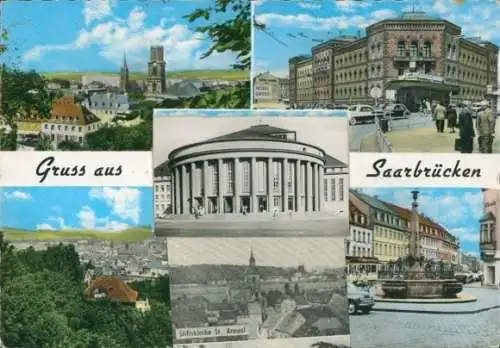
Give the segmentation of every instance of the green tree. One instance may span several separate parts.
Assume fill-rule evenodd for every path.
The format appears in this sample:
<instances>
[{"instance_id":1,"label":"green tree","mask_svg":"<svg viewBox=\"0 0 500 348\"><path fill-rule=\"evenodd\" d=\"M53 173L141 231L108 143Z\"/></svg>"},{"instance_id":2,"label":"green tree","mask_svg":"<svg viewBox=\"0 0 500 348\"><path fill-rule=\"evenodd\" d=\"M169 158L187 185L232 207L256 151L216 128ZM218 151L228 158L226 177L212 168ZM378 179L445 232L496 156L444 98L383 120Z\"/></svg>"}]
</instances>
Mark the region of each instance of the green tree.
<instances>
[{"instance_id":1,"label":"green tree","mask_svg":"<svg viewBox=\"0 0 500 348\"><path fill-rule=\"evenodd\" d=\"M101 151L150 151L152 148L152 121L145 121L137 125L127 127L119 125L104 127L92 133L87 134L85 138L88 150Z\"/></svg>"},{"instance_id":2,"label":"green tree","mask_svg":"<svg viewBox=\"0 0 500 348\"><path fill-rule=\"evenodd\" d=\"M196 31L206 35L211 39L213 43L205 53L200 57L203 59L208 57L215 53L233 52L237 54L237 63L232 66L236 69L243 70L250 70L251 64L251 6L249 0L215 0L214 5L206 8L201 8L197 9L185 17L190 22L194 22L202 19L206 21L212 20L210 24L197 26ZM213 22L213 18L222 13L231 13L230 19Z\"/></svg>"},{"instance_id":3,"label":"green tree","mask_svg":"<svg viewBox=\"0 0 500 348\"><path fill-rule=\"evenodd\" d=\"M77 142L69 140L67 140L60 142L58 145L58 150L63 151L79 151L83 150L83 146L81 145Z\"/></svg>"},{"instance_id":4,"label":"green tree","mask_svg":"<svg viewBox=\"0 0 500 348\"><path fill-rule=\"evenodd\" d=\"M38 135L37 142L35 148L35 150L40 151L53 151L54 149L51 138L48 136L40 132Z\"/></svg>"}]
</instances>

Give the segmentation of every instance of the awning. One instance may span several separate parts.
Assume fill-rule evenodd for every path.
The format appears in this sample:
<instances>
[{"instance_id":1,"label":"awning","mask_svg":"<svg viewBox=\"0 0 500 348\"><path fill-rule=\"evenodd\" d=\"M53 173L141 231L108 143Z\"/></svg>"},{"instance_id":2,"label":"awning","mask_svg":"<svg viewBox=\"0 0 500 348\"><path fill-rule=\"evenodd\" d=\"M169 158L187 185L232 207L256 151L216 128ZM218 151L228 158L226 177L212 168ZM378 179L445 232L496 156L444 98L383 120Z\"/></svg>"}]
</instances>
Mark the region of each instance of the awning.
<instances>
[{"instance_id":1,"label":"awning","mask_svg":"<svg viewBox=\"0 0 500 348\"><path fill-rule=\"evenodd\" d=\"M350 256L346 256L346 263L349 264L377 264L381 262L377 259L379 258L371 257L362 257Z\"/></svg>"},{"instance_id":2,"label":"awning","mask_svg":"<svg viewBox=\"0 0 500 348\"><path fill-rule=\"evenodd\" d=\"M414 88L419 88L437 90L445 91L450 92L459 92L459 86L436 82L421 80L390 80L386 85L386 89Z\"/></svg>"}]
</instances>

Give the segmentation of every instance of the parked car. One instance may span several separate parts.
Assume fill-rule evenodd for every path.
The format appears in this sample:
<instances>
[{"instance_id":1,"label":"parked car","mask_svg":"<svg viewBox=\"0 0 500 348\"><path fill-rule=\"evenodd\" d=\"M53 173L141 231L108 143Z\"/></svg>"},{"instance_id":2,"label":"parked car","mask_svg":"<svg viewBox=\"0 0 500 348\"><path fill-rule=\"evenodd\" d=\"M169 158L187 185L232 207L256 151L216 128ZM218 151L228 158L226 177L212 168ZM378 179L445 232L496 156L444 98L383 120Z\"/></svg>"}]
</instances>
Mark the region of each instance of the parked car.
<instances>
[{"instance_id":1,"label":"parked car","mask_svg":"<svg viewBox=\"0 0 500 348\"><path fill-rule=\"evenodd\" d=\"M373 106L360 104L358 105L353 105L348 108L348 114L349 124L352 125L360 124L369 122L370 123L375 122L375 117L382 117L384 113L382 110L376 110Z\"/></svg>"},{"instance_id":2,"label":"parked car","mask_svg":"<svg viewBox=\"0 0 500 348\"><path fill-rule=\"evenodd\" d=\"M390 117L392 119L402 119L409 118L411 114L411 113L404 104L388 104L383 109L385 118L386 117Z\"/></svg>"},{"instance_id":3,"label":"parked car","mask_svg":"<svg viewBox=\"0 0 500 348\"><path fill-rule=\"evenodd\" d=\"M357 287L350 283L349 282L347 286L348 302L348 310L349 314L354 314L360 311L365 314L367 314L371 311L375 304L374 298L370 292Z\"/></svg>"},{"instance_id":4,"label":"parked car","mask_svg":"<svg viewBox=\"0 0 500 348\"><path fill-rule=\"evenodd\" d=\"M455 279L459 282L466 284L470 283L474 281L474 278L472 273L456 273L455 275Z\"/></svg>"}]
</instances>

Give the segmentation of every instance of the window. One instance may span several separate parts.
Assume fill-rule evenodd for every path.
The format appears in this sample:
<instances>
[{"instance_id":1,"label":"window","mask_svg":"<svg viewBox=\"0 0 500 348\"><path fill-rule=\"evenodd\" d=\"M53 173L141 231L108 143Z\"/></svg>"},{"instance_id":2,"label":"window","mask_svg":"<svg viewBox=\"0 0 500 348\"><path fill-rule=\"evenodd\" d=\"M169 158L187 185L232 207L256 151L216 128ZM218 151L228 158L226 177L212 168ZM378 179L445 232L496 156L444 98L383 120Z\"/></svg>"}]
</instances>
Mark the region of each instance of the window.
<instances>
[{"instance_id":1,"label":"window","mask_svg":"<svg viewBox=\"0 0 500 348\"><path fill-rule=\"evenodd\" d=\"M405 69L404 67L399 67L398 70L398 75L400 76L404 75Z\"/></svg>"},{"instance_id":2,"label":"window","mask_svg":"<svg viewBox=\"0 0 500 348\"><path fill-rule=\"evenodd\" d=\"M414 57L418 56L418 43L417 41L412 41L411 43L410 50L410 54L413 58Z\"/></svg>"},{"instance_id":3,"label":"window","mask_svg":"<svg viewBox=\"0 0 500 348\"><path fill-rule=\"evenodd\" d=\"M244 161L243 163L242 161L243 180L243 185L242 192L247 193L251 192L250 191L250 162L248 161Z\"/></svg>"},{"instance_id":4,"label":"window","mask_svg":"<svg viewBox=\"0 0 500 348\"><path fill-rule=\"evenodd\" d=\"M293 181L294 173L294 167L293 163L288 163L288 181L287 179L288 192L290 193L294 191L294 179Z\"/></svg>"},{"instance_id":5,"label":"window","mask_svg":"<svg viewBox=\"0 0 500 348\"><path fill-rule=\"evenodd\" d=\"M216 195L217 193L218 195L218 179L219 173L218 166L214 163L211 167L211 180L212 194Z\"/></svg>"},{"instance_id":6,"label":"window","mask_svg":"<svg viewBox=\"0 0 500 348\"><path fill-rule=\"evenodd\" d=\"M333 177L330 182L330 190L331 194L330 197L330 201L335 201L336 199L336 185L335 180Z\"/></svg>"},{"instance_id":7,"label":"window","mask_svg":"<svg viewBox=\"0 0 500 348\"><path fill-rule=\"evenodd\" d=\"M340 201L344 201L344 180L345 179L341 178L339 180L339 199Z\"/></svg>"},{"instance_id":8,"label":"window","mask_svg":"<svg viewBox=\"0 0 500 348\"><path fill-rule=\"evenodd\" d=\"M431 55L432 43L430 41L426 41L424 44L423 51L423 56L426 57L431 57Z\"/></svg>"},{"instance_id":9,"label":"window","mask_svg":"<svg viewBox=\"0 0 500 348\"><path fill-rule=\"evenodd\" d=\"M405 56L406 54L406 46L405 41L399 41L398 44L398 55L401 56Z\"/></svg>"},{"instance_id":10,"label":"window","mask_svg":"<svg viewBox=\"0 0 500 348\"><path fill-rule=\"evenodd\" d=\"M273 192L279 194L280 192L280 181L281 177L280 172L280 162L274 161L273 164Z\"/></svg>"}]
</instances>

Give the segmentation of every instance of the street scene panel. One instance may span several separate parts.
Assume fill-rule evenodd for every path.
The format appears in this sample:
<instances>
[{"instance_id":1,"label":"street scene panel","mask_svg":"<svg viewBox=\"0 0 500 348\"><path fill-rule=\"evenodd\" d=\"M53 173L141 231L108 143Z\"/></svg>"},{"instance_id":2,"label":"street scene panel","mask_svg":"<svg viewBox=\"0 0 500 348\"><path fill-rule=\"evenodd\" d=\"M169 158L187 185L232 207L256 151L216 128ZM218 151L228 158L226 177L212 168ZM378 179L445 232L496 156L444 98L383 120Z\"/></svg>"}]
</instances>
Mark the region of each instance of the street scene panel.
<instances>
[{"instance_id":1,"label":"street scene panel","mask_svg":"<svg viewBox=\"0 0 500 348\"><path fill-rule=\"evenodd\" d=\"M0 190L0 208L2 212L2 218L0 225L6 239L13 241L50 240L90 240L138 241L151 238L153 222L152 187L10 187Z\"/></svg>"},{"instance_id":2,"label":"street scene panel","mask_svg":"<svg viewBox=\"0 0 500 348\"><path fill-rule=\"evenodd\" d=\"M276 113L271 111L236 113L232 111L208 111L156 110L154 121L154 146L155 234L159 236L256 236L319 235L348 236L348 171L347 122L345 117L336 117L326 112L289 111Z\"/></svg>"},{"instance_id":3,"label":"street scene panel","mask_svg":"<svg viewBox=\"0 0 500 348\"><path fill-rule=\"evenodd\" d=\"M9 239L9 233L0 232L1 267L2 273L0 299L2 320L0 334L0 347L59 347L82 346L135 348L172 347L172 336L166 239L153 239L131 242L111 240L53 239Z\"/></svg>"},{"instance_id":4,"label":"street scene panel","mask_svg":"<svg viewBox=\"0 0 500 348\"><path fill-rule=\"evenodd\" d=\"M498 55L500 39L496 25L500 9L494 1L462 1L460 5L454 0L423 0L418 1L342 1L309 3L268 1L257 2L255 6L254 31L254 107L259 108L323 108L348 111L350 124L350 151L373 152L500 153L498 110Z\"/></svg>"},{"instance_id":5,"label":"street scene panel","mask_svg":"<svg viewBox=\"0 0 500 348\"><path fill-rule=\"evenodd\" d=\"M500 191L489 189L461 188L351 188L349 197L350 211L350 237L345 241L349 304L351 319L352 346L363 348L430 347L497 347L500 342L500 333L498 329L498 318L500 314L500 243L499 217L500 213ZM374 299L374 305L367 315L360 315L363 311L356 302L356 296L365 293Z\"/></svg>"},{"instance_id":6,"label":"street scene panel","mask_svg":"<svg viewBox=\"0 0 500 348\"><path fill-rule=\"evenodd\" d=\"M92 150L99 151L152 150L152 108L250 108L250 5L248 0L230 0L227 5L208 0L192 2L178 1L167 4L160 2L131 2L104 0L59 3L42 1L20 2L6 2L2 4L3 31L0 43L0 54L4 63L2 70L2 91L0 119L0 150Z\"/></svg>"},{"instance_id":7,"label":"street scene panel","mask_svg":"<svg viewBox=\"0 0 500 348\"><path fill-rule=\"evenodd\" d=\"M344 237L254 238L189 238L175 237L168 239L169 267L171 282L172 316L174 346L190 346L194 343L203 344L213 342L235 342L256 340L259 347L274 346L290 342L292 347L310 347L323 341L326 348L336 344L349 345L349 320L347 309L344 264ZM294 345L295 339L303 337L310 339ZM279 340L276 344L267 344L265 340ZM326 336L333 336L334 340L329 340Z\"/></svg>"}]
</instances>

